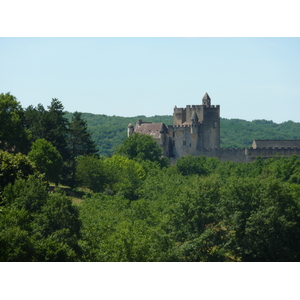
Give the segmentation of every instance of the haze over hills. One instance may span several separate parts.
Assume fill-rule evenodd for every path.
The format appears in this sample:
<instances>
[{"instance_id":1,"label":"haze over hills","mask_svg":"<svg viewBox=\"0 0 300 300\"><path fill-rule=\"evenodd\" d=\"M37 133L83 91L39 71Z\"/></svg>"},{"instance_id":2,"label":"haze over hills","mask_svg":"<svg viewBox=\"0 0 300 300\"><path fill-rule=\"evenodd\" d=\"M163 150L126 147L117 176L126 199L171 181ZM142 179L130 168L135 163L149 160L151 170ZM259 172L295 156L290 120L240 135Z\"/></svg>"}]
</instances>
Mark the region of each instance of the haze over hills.
<instances>
[{"instance_id":1,"label":"haze over hills","mask_svg":"<svg viewBox=\"0 0 300 300\"><path fill-rule=\"evenodd\" d=\"M292 121L288 121L278 124L268 120L257 120L249 121L238 119L229 119L221 118L221 148L230 148L251 147L252 143L254 139L280 139L287 140L300 139L300 123ZM138 119L149 122L158 123L164 122L167 125L172 125L173 121L173 116L169 115L156 116L148 117L144 116L126 117L101 115L89 113L82 113L82 118L87 121L89 130L91 132L99 150L99 154L107 156L112 155L117 147L118 147L127 136L127 127L129 123L135 125ZM71 119L72 113L66 112L66 118Z\"/></svg>"}]
</instances>

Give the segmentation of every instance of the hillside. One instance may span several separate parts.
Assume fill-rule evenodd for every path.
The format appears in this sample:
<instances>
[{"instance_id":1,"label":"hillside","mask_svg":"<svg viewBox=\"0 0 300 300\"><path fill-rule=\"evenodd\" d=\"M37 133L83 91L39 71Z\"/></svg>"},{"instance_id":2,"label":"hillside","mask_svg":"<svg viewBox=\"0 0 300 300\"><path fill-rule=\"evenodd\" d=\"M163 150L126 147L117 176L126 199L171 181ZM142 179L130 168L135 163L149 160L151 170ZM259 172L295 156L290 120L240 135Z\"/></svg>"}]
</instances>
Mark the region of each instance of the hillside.
<instances>
[{"instance_id":1,"label":"hillside","mask_svg":"<svg viewBox=\"0 0 300 300\"><path fill-rule=\"evenodd\" d=\"M251 147L252 143L254 139L278 139L287 140L300 139L300 123L289 121L278 124L272 121L262 120L258 120L248 121L237 119L225 119L221 118L221 147L226 148Z\"/></svg>"},{"instance_id":2,"label":"hillside","mask_svg":"<svg viewBox=\"0 0 300 300\"><path fill-rule=\"evenodd\" d=\"M127 136L127 128L129 123L135 124L139 118L144 121L156 123L164 122L166 124L172 124L172 116L159 116L147 117L143 116L129 117L109 116L105 115L99 115L88 113L82 113L82 118L87 121L89 129L93 136L93 138L96 143L99 150L99 154L109 156L113 154L115 150ZM73 113L66 113L66 117L70 120Z\"/></svg>"},{"instance_id":3,"label":"hillside","mask_svg":"<svg viewBox=\"0 0 300 300\"><path fill-rule=\"evenodd\" d=\"M266 120L257 120L249 121L238 119L229 119L221 118L221 148L228 148L251 147L252 143L254 139L283 139L287 140L292 139L300 139L300 123L289 121L279 124ZM98 115L90 113L83 113L82 118L87 121L89 129L92 134L101 155L109 156L113 154L115 150L127 136L127 127L129 123L135 124L138 119L149 122L158 123L162 122L167 125L171 125L173 121L173 117L170 115L147 117L143 116L129 117L110 116L104 115ZM66 112L66 118L71 119L72 113Z\"/></svg>"}]
</instances>

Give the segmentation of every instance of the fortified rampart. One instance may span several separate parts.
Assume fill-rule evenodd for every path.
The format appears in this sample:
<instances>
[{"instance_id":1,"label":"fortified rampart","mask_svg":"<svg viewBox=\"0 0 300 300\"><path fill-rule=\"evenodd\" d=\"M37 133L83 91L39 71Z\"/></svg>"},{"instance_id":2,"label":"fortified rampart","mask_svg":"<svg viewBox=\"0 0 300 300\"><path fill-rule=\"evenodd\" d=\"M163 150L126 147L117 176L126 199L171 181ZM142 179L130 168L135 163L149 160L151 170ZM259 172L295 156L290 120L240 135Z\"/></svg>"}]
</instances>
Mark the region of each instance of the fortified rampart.
<instances>
[{"instance_id":1,"label":"fortified rampart","mask_svg":"<svg viewBox=\"0 0 300 300\"><path fill-rule=\"evenodd\" d=\"M276 147L274 148L271 147L267 148L258 148L254 149L254 148L245 149L245 155L252 157L254 159L258 157L259 156L263 158L268 158L278 156L289 157L293 155L297 155L300 159L300 148L295 147L291 147L283 148L285 147L278 148L280 147Z\"/></svg>"},{"instance_id":2,"label":"fortified rampart","mask_svg":"<svg viewBox=\"0 0 300 300\"><path fill-rule=\"evenodd\" d=\"M228 149L224 148L216 149L201 149L201 155L208 157L216 157L220 159L220 161L227 161L227 160L235 162L241 162L246 163L255 161L257 157L261 157L264 159L275 157L277 156L282 157L290 157L293 155L297 155L298 158L300 158L300 148L291 147L285 148L279 148L277 147L273 148L268 148L232 148Z\"/></svg>"}]
</instances>

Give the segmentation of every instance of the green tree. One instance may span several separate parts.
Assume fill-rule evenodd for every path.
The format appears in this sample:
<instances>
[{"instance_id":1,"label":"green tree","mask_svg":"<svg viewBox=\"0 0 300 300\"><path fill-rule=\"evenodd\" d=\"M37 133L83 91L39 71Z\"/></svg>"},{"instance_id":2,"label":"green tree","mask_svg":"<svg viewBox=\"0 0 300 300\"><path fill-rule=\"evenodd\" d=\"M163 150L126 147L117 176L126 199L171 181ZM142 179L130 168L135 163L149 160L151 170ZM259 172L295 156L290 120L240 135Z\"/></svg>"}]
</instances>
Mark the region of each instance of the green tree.
<instances>
[{"instance_id":1,"label":"green tree","mask_svg":"<svg viewBox=\"0 0 300 300\"><path fill-rule=\"evenodd\" d=\"M79 214L77 208L73 206L71 200L66 196L60 193L49 194L47 191L47 186L39 176L29 176L28 179L22 179L16 180L14 184L10 184L6 186L3 192L3 205L0 212L0 261L74 261L78 260L81 254L78 242L81 223L78 218Z\"/></svg>"},{"instance_id":2,"label":"green tree","mask_svg":"<svg viewBox=\"0 0 300 300\"><path fill-rule=\"evenodd\" d=\"M121 195L128 199L132 200L136 200L138 197L138 190L146 176L145 172L143 168L140 164L135 161L123 156L115 155L110 158L105 159L104 162L106 173L106 188L105 193L111 193Z\"/></svg>"},{"instance_id":3,"label":"green tree","mask_svg":"<svg viewBox=\"0 0 300 300\"><path fill-rule=\"evenodd\" d=\"M157 162L163 167L168 165L168 161L166 158L162 158L162 150L157 143L151 136L143 134L138 133L134 133L124 140L120 147L117 149L116 154L123 155L131 159L138 161L144 161L148 160L153 162Z\"/></svg>"},{"instance_id":4,"label":"green tree","mask_svg":"<svg viewBox=\"0 0 300 300\"><path fill-rule=\"evenodd\" d=\"M69 121L65 116L64 107L62 103L57 99L53 98L51 103L48 107L47 122L47 126L50 128L47 132L46 140L50 141L53 145L59 152L64 160L70 159L70 152L68 148L68 142L67 140L69 132Z\"/></svg>"},{"instance_id":5,"label":"green tree","mask_svg":"<svg viewBox=\"0 0 300 300\"><path fill-rule=\"evenodd\" d=\"M41 103L37 107L29 106L25 111L25 121L26 127L30 132L30 137L31 143L38 139L45 139L53 144L62 156L64 161L70 158L70 150L68 147L69 122L65 115L63 104L57 99L53 98L51 103L47 111Z\"/></svg>"},{"instance_id":6,"label":"green tree","mask_svg":"<svg viewBox=\"0 0 300 300\"><path fill-rule=\"evenodd\" d=\"M45 173L46 178L50 181L54 181L57 186L58 184L59 177L62 165L62 158L60 154L54 146L49 142L44 139L40 139L35 141L32 145L31 150L28 155L29 159L35 164L37 168L41 173Z\"/></svg>"},{"instance_id":7,"label":"green tree","mask_svg":"<svg viewBox=\"0 0 300 300\"><path fill-rule=\"evenodd\" d=\"M39 173L34 175L30 175L26 178L16 180L14 184L10 183L4 188L3 195L3 203L6 207L10 205L20 210L24 210L31 214L38 212L40 212L41 208L45 203L48 196L48 193L46 189L46 185Z\"/></svg>"},{"instance_id":8,"label":"green tree","mask_svg":"<svg viewBox=\"0 0 300 300\"><path fill-rule=\"evenodd\" d=\"M200 175L206 175L208 174L208 170L205 165L206 161L206 157L202 156L196 157L191 156L193 155L189 155L184 157L180 157L176 162L176 166L178 170L183 176L195 174Z\"/></svg>"},{"instance_id":9,"label":"green tree","mask_svg":"<svg viewBox=\"0 0 300 300\"><path fill-rule=\"evenodd\" d=\"M99 192L103 191L106 184L106 171L105 166L103 160L94 155L87 155L83 156L77 157L76 176L78 183L94 192Z\"/></svg>"},{"instance_id":10,"label":"green tree","mask_svg":"<svg viewBox=\"0 0 300 300\"><path fill-rule=\"evenodd\" d=\"M34 164L30 161L28 157L20 153L15 154L11 154L7 152L0 150L0 192L6 186L10 183L13 184L17 179L28 178L28 176L34 174L36 171Z\"/></svg>"},{"instance_id":11,"label":"green tree","mask_svg":"<svg viewBox=\"0 0 300 300\"><path fill-rule=\"evenodd\" d=\"M96 194L83 204L80 213L82 223L82 227L80 244L83 250L83 256L85 261L171 261L176 259L172 250L174 245L170 238L158 224L161 215L156 214L150 207L150 203L140 200L130 202L122 197L118 196L111 196Z\"/></svg>"},{"instance_id":12,"label":"green tree","mask_svg":"<svg viewBox=\"0 0 300 300\"><path fill-rule=\"evenodd\" d=\"M3 92L0 96L0 149L6 151L15 153L21 151L27 154L29 144L28 137L28 132L26 131L24 119L24 113L22 108L20 104L13 95L9 93L3 94Z\"/></svg>"},{"instance_id":13,"label":"green tree","mask_svg":"<svg viewBox=\"0 0 300 300\"><path fill-rule=\"evenodd\" d=\"M72 153L72 157L74 158L78 156L84 155L88 155L93 154L97 152L96 146L93 140L92 141L92 136L90 132L88 130L87 121L83 120L82 117L82 113L78 113L77 111L73 113L72 119L69 126L70 130L69 131L69 140L70 148Z\"/></svg>"},{"instance_id":14,"label":"green tree","mask_svg":"<svg viewBox=\"0 0 300 300\"><path fill-rule=\"evenodd\" d=\"M43 139L41 138L47 139L48 137L48 133L50 129L50 124L48 121L48 112L41 103L37 105L39 106L35 107L31 105L24 110L24 114L26 127L29 130L30 134L30 142L32 143L38 139Z\"/></svg>"},{"instance_id":15,"label":"green tree","mask_svg":"<svg viewBox=\"0 0 300 300\"><path fill-rule=\"evenodd\" d=\"M34 251L34 242L30 235L28 231L30 226L30 220L28 212L25 210L20 210L14 207L9 206L1 208L0 217L0 261L5 262L10 262L31 261Z\"/></svg>"},{"instance_id":16,"label":"green tree","mask_svg":"<svg viewBox=\"0 0 300 300\"><path fill-rule=\"evenodd\" d=\"M73 187L75 183L76 161L76 157L84 155L88 155L93 154L97 152L96 146L93 140L90 132L88 132L87 126L87 122L82 119L82 114L78 112L75 112L72 117L69 128L69 147L71 152L72 166L72 179L71 183Z\"/></svg>"},{"instance_id":17,"label":"green tree","mask_svg":"<svg viewBox=\"0 0 300 300\"><path fill-rule=\"evenodd\" d=\"M226 238L226 247L233 253L243 261L298 261L300 257L299 255L300 243L300 213L298 201L289 184L283 183L278 179L270 178L263 179L257 178L249 180L249 178L236 178L232 177L222 189L220 205L218 209L223 218L224 225L228 234Z\"/></svg>"}]
</instances>

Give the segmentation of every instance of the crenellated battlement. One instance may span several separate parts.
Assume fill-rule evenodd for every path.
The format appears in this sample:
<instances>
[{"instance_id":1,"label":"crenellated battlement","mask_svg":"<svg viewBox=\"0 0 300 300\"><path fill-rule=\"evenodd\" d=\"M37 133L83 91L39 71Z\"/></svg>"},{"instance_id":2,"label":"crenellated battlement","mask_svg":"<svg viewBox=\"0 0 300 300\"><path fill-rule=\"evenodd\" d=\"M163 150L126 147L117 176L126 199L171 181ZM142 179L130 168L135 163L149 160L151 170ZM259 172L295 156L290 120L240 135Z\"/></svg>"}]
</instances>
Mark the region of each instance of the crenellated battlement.
<instances>
[{"instance_id":1,"label":"crenellated battlement","mask_svg":"<svg viewBox=\"0 0 300 300\"><path fill-rule=\"evenodd\" d=\"M220 107L220 105L212 105L208 106L205 106L206 109L219 109Z\"/></svg>"},{"instance_id":2,"label":"crenellated battlement","mask_svg":"<svg viewBox=\"0 0 300 300\"><path fill-rule=\"evenodd\" d=\"M294 149L299 149L300 151L300 148L298 147L265 147L255 148L251 147L248 149L252 151L253 150L278 150L291 149L289 150Z\"/></svg>"},{"instance_id":3,"label":"crenellated battlement","mask_svg":"<svg viewBox=\"0 0 300 300\"><path fill-rule=\"evenodd\" d=\"M185 112L186 110L186 108L179 108L175 107L174 110L174 112L179 113Z\"/></svg>"},{"instance_id":4,"label":"crenellated battlement","mask_svg":"<svg viewBox=\"0 0 300 300\"><path fill-rule=\"evenodd\" d=\"M188 128L192 125L184 124L186 125L168 125L168 129L175 130L179 128Z\"/></svg>"},{"instance_id":5,"label":"crenellated battlement","mask_svg":"<svg viewBox=\"0 0 300 300\"><path fill-rule=\"evenodd\" d=\"M186 105L186 109L200 109L202 106L203 105Z\"/></svg>"},{"instance_id":6,"label":"crenellated battlement","mask_svg":"<svg viewBox=\"0 0 300 300\"><path fill-rule=\"evenodd\" d=\"M186 112L186 110L190 110L191 109L195 110L203 108L208 109L219 109L220 107L220 105L209 105L211 106L205 105L186 105L186 107L184 108L179 108L175 106L174 108L174 112L179 113Z\"/></svg>"}]
</instances>

